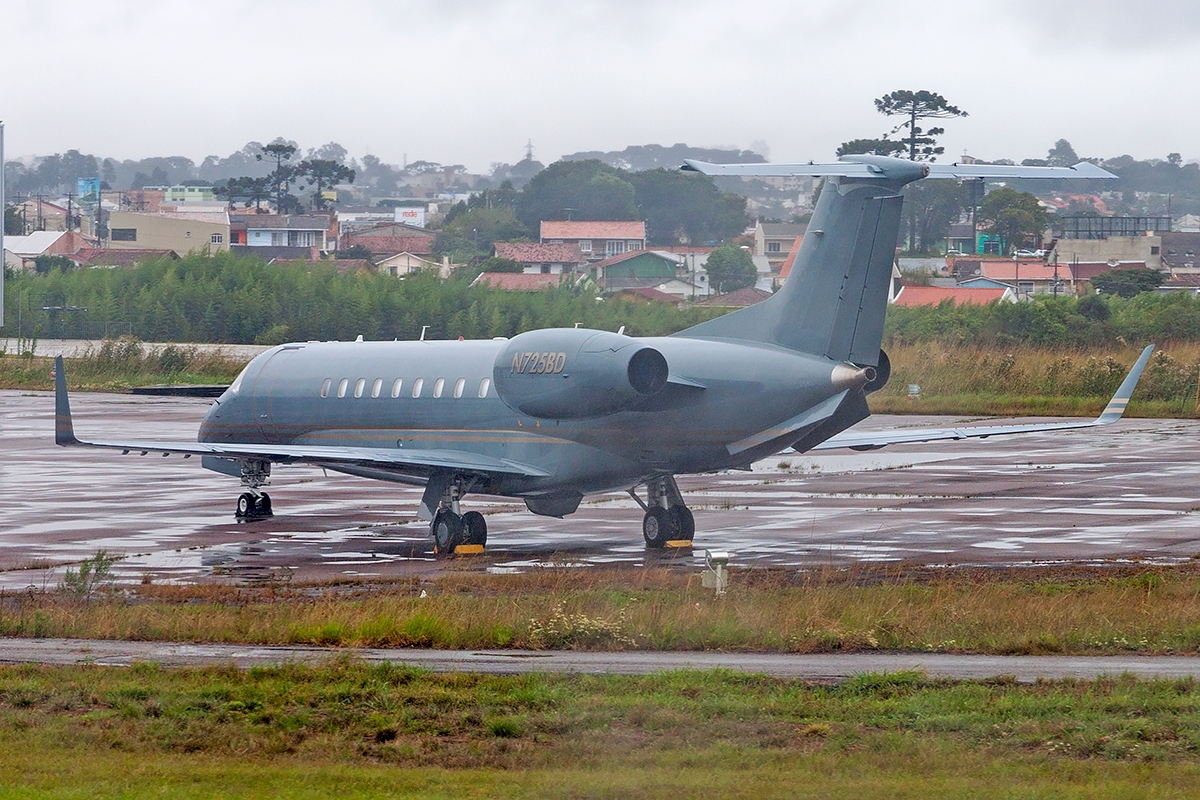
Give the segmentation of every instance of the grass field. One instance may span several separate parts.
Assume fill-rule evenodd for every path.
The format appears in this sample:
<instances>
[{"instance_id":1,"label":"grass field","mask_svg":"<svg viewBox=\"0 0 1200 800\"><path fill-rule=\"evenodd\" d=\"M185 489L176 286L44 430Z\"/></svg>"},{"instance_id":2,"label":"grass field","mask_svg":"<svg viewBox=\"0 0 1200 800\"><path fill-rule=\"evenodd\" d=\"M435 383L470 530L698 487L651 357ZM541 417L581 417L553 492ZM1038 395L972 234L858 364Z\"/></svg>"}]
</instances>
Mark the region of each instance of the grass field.
<instances>
[{"instance_id":1,"label":"grass field","mask_svg":"<svg viewBox=\"0 0 1200 800\"><path fill-rule=\"evenodd\" d=\"M134 340L107 340L84 356L65 360L68 388L74 391L126 391L132 387L165 383L178 384L229 384L246 364L245 360L227 356L217 352L202 352L186 345L171 345L149 348ZM53 390L54 382L52 376L54 358L7 353L0 357L0 389Z\"/></svg>"},{"instance_id":2,"label":"grass field","mask_svg":"<svg viewBox=\"0 0 1200 800\"><path fill-rule=\"evenodd\" d=\"M24 592L0 597L0 635L344 646L400 646L468 648L731 650L797 652L872 650L1007 654L1200 653L1200 564L1178 566L1000 570L920 570L734 571L729 595L718 600L695 576L673 570L549 570L518 575L451 573L432 580L320 586L136 586L82 600L65 592Z\"/></svg>"},{"instance_id":3,"label":"grass field","mask_svg":"<svg viewBox=\"0 0 1200 800\"><path fill-rule=\"evenodd\" d=\"M0 667L0 797L370 797L867 797L1137 797L1188 796L1200 778L1200 686L1194 682L1142 682L1126 679L1018 685L1003 679L985 683L930 681L917 674L863 676L833 687L720 672L677 672L644 677L434 675L409 668L365 665L346 659L329 665L250 670L71 667Z\"/></svg>"}]
</instances>

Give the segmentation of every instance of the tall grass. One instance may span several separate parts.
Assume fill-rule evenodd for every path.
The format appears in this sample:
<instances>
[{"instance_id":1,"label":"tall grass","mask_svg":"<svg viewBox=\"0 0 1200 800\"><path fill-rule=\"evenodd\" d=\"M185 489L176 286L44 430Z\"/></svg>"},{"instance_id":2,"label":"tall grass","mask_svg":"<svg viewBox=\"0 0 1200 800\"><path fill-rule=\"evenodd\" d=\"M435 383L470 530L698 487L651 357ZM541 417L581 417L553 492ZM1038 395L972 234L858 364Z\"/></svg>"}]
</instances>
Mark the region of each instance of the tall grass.
<instances>
[{"instance_id":1,"label":"tall grass","mask_svg":"<svg viewBox=\"0 0 1200 800\"><path fill-rule=\"evenodd\" d=\"M937 342L912 345L896 345L887 350L893 366L890 382L870 399L875 411L934 413L1092 414L1103 408L1142 350L1120 344L1083 350L1064 348L952 346ZM1132 416L1197 416L1197 379L1200 372L1200 343L1166 344L1155 351L1140 381L1129 410ZM920 385L919 398L908 400L908 385Z\"/></svg>"},{"instance_id":2,"label":"tall grass","mask_svg":"<svg viewBox=\"0 0 1200 800\"><path fill-rule=\"evenodd\" d=\"M635 577L620 572L573 575L458 576L420 584L413 582L360 587L267 589L138 587L135 595L81 603L59 593L25 594L0 598L0 635L201 641L344 646L406 646L452 648L503 648L823 651L871 649L967 653L1200 653L1200 570L1187 566L1085 575L956 572L860 581L851 573L816 571L798 579L783 573L734 572L729 597L718 599L693 576L651 569Z\"/></svg>"},{"instance_id":3,"label":"tall grass","mask_svg":"<svg viewBox=\"0 0 1200 800\"><path fill-rule=\"evenodd\" d=\"M191 384L219 384L231 382L245 365L246 360L223 352L180 345L150 347L133 338L124 337L114 340L105 340L98 346L89 348L81 357L64 359L70 389L93 391L122 391L134 386L162 383ZM53 359L34 356L0 356L0 384L2 388L48 390L53 388Z\"/></svg>"}]
</instances>

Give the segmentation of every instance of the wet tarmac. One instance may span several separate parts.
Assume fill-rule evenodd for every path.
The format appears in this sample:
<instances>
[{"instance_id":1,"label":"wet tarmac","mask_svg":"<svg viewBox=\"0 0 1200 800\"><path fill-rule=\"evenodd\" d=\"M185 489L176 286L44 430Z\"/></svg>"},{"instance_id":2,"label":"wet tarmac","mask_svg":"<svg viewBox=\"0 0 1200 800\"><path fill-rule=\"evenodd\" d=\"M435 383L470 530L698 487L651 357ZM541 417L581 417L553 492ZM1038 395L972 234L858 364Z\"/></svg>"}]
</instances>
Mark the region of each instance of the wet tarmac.
<instances>
[{"instance_id":1,"label":"wet tarmac","mask_svg":"<svg viewBox=\"0 0 1200 800\"><path fill-rule=\"evenodd\" d=\"M1200 658L1181 656L1009 656L870 652L810 654L654 651L595 652L498 650L479 651L391 648L341 649L299 646L274 646L203 643L52 639L6 639L0 654L0 664L33 663L59 665L84 664L119 667L149 662L165 667L234 665L243 668L295 663L319 664L351 654L365 662L402 664L440 672L470 672L503 675L530 673L564 673L642 675L677 669L721 669L809 681L838 682L862 674L918 670L933 678L972 680L1009 676L1022 683L1046 679L1094 679L1101 676L1134 675L1143 679L1179 679L1200 677Z\"/></svg>"},{"instance_id":2,"label":"wet tarmac","mask_svg":"<svg viewBox=\"0 0 1200 800\"><path fill-rule=\"evenodd\" d=\"M2 391L0 398L0 588L8 590L57 585L63 566L104 549L126 556L115 567L120 580L243 582L401 576L455 569L504 571L659 563L693 569L706 548L732 551L734 566L806 567L864 562L1019 565L1051 561L1184 560L1200 552L1200 422L1173 420L1124 420L1109 428L962 442L903 445L867 453L777 456L756 464L753 471L680 478L680 486L696 517L695 549L647 553L641 540L641 510L623 492L588 498L577 513L563 520L533 516L517 501L471 496L464 504L488 515L488 553L438 562L425 526L414 517L421 490L344 476L305 466L277 467L271 488L275 518L240 524L232 516L238 481L202 469L197 459L54 447L52 394ZM72 395L76 432L85 439L192 439L210 400L105 394ZM960 417L879 416L862 424L866 428L959 424Z\"/></svg>"}]
</instances>

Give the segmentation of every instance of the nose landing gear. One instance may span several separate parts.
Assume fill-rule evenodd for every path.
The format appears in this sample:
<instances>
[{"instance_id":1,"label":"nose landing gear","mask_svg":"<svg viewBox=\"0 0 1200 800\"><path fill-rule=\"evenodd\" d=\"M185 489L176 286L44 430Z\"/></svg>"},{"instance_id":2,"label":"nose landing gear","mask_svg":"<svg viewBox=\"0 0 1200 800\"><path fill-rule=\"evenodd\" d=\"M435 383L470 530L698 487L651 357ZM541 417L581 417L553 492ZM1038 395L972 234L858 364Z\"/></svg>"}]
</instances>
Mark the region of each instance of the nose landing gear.
<instances>
[{"instance_id":1,"label":"nose landing gear","mask_svg":"<svg viewBox=\"0 0 1200 800\"><path fill-rule=\"evenodd\" d=\"M673 476L667 475L653 479L647 483L647 501L643 502L636 492L636 487L630 489L629 493L646 512L643 521L643 535L648 549L661 549L665 547L691 547L695 531L694 515L686 506Z\"/></svg>"}]
</instances>

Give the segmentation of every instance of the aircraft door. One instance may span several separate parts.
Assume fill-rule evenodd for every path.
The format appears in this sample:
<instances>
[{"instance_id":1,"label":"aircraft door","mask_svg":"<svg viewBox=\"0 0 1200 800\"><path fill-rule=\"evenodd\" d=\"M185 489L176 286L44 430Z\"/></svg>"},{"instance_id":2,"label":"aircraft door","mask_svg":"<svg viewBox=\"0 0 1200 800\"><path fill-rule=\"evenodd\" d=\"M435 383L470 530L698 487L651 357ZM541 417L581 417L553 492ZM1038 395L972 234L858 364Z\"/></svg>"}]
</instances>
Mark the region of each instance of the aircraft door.
<instances>
[{"instance_id":1,"label":"aircraft door","mask_svg":"<svg viewBox=\"0 0 1200 800\"><path fill-rule=\"evenodd\" d=\"M269 443L277 443L282 440L274 426L275 394L279 377L285 374L286 365L299 348L292 347L279 350L263 365L256 378L253 391L252 408L255 421L264 440Z\"/></svg>"}]
</instances>

